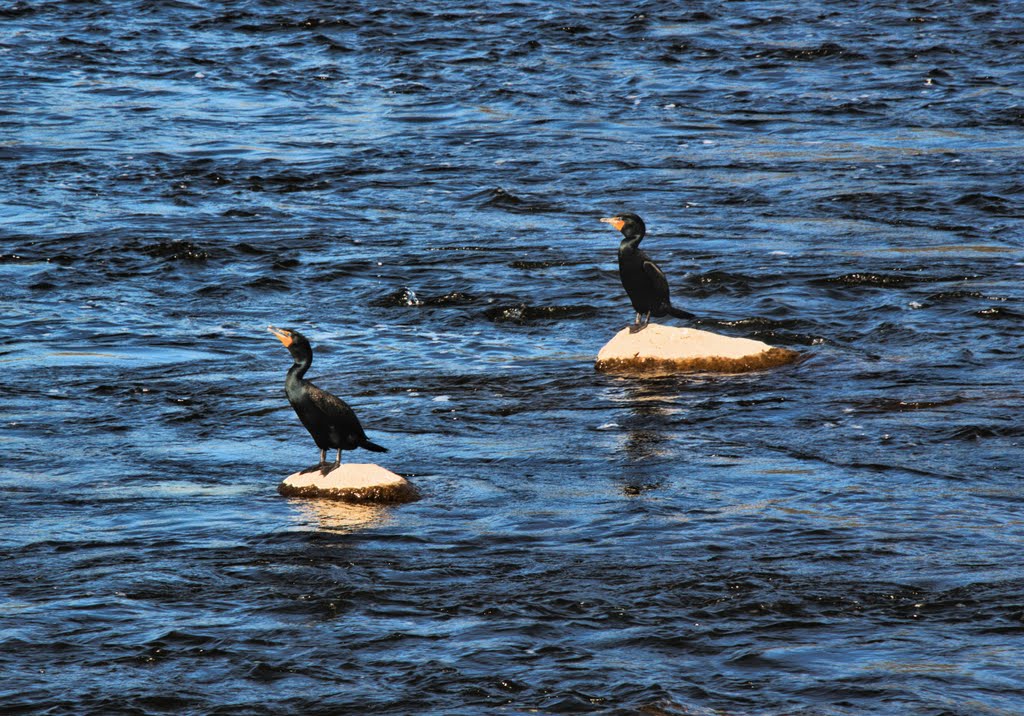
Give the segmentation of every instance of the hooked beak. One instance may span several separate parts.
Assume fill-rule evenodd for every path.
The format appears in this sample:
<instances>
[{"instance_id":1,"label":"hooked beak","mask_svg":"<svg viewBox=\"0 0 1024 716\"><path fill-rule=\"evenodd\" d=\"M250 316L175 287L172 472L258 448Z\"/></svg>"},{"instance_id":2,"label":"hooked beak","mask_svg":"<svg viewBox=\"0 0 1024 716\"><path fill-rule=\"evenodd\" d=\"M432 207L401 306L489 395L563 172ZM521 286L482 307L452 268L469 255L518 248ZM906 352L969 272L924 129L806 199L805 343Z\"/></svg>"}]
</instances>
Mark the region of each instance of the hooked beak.
<instances>
[{"instance_id":1,"label":"hooked beak","mask_svg":"<svg viewBox=\"0 0 1024 716\"><path fill-rule=\"evenodd\" d=\"M624 224L624 222L621 218L617 217L612 217L608 218L601 218L600 221L611 225L617 230L621 230Z\"/></svg>"},{"instance_id":2,"label":"hooked beak","mask_svg":"<svg viewBox=\"0 0 1024 716\"><path fill-rule=\"evenodd\" d=\"M268 326L268 331L275 335L282 343L285 347L289 347L292 343L294 339L286 332L271 325Z\"/></svg>"}]
</instances>

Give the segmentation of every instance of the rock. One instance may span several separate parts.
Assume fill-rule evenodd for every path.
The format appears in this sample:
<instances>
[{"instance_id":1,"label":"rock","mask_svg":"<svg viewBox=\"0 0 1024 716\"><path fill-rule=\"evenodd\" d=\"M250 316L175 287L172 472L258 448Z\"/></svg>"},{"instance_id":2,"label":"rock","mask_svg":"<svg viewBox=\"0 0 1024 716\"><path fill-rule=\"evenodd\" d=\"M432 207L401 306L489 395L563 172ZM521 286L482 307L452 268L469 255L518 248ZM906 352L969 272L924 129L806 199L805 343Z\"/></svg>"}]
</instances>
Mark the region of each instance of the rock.
<instances>
[{"instance_id":1,"label":"rock","mask_svg":"<svg viewBox=\"0 0 1024 716\"><path fill-rule=\"evenodd\" d=\"M375 464L343 464L325 474L316 466L288 476L278 487L278 492L285 496L333 499L353 503L400 503L413 501L419 498L419 492L408 480Z\"/></svg>"},{"instance_id":2,"label":"rock","mask_svg":"<svg viewBox=\"0 0 1024 716\"><path fill-rule=\"evenodd\" d=\"M691 328L682 328L652 323L634 334L627 327L618 333L599 351L595 367L600 371L654 374L669 374L679 372L706 372L737 373L761 370L794 362L801 354L792 350L774 347L755 340L724 336Z\"/></svg>"}]
</instances>

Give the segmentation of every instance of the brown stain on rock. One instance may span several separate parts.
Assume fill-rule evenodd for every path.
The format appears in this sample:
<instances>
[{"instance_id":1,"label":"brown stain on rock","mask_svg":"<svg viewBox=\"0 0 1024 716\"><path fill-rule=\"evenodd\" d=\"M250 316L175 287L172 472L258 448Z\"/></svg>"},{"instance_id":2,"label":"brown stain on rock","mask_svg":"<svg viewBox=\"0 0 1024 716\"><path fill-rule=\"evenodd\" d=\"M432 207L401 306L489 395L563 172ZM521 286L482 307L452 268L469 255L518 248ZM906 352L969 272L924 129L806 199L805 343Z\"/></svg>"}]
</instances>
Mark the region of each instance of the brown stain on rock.
<instances>
[{"instance_id":1,"label":"brown stain on rock","mask_svg":"<svg viewBox=\"0 0 1024 716\"><path fill-rule=\"evenodd\" d=\"M603 372L649 375L662 375L685 372L700 373L743 373L764 370L790 364L799 360L804 354L789 349L773 347L759 353L736 358L713 356L705 356L682 359L669 359L650 357L616 358L596 361L595 368Z\"/></svg>"}]
</instances>

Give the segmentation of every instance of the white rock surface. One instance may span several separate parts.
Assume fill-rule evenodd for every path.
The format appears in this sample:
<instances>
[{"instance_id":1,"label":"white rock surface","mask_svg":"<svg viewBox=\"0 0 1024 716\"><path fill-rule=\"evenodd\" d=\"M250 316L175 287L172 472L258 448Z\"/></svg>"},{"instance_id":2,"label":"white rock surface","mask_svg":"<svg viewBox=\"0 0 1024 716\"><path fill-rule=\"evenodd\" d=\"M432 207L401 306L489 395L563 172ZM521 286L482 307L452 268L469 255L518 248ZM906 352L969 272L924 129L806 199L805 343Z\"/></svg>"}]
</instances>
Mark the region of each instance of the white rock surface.
<instances>
[{"instance_id":1,"label":"white rock surface","mask_svg":"<svg viewBox=\"0 0 1024 716\"><path fill-rule=\"evenodd\" d=\"M617 372L670 373L677 372L715 372L734 373L760 370L793 362L800 354L792 350L773 347L762 342L744 338L729 337L691 328L683 328L652 323L633 334L629 328L622 329L599 352L596 363L596 369Z\"/></svg>"},{"instance_id":2,"label":"white rock surface","mask_svg":"<svg viewBox=\"0 0 1024 716\"><path fill-rule=\"evenodd\" d=\"M375 464L343 464L325 474L316 467L289 475L277 489L282 495L291 496L333 499L356 503L392 503L413 501L419 497L418 491L408 480Z\"/></svg>"}]
</instances>

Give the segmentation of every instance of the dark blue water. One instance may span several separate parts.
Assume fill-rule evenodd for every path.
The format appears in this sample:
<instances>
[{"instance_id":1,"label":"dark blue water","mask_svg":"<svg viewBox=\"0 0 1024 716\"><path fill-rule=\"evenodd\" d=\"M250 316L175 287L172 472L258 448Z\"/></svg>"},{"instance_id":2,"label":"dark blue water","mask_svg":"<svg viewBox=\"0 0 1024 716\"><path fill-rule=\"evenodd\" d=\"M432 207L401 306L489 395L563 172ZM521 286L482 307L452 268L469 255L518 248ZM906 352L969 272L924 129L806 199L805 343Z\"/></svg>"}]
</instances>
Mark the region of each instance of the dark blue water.
<instances>
[{"instance_id":1,"label":"dark blue water","mask_svg":"<svg viewBox=\"0 0 1024 716\"><path fill-rule=\"evenodd\" d=\"M1013 4L975 2L440 3L134 1L0 4L0 367L4 391L0 417L0 706L5 713L88 714L1019 714L1024 712L1024 367L1024 99L1019 86L1024 27ZM634 317L615 273L617 234L597 219L625 209L641 213L678 305L699 315L698 327L805 351L807 361L765 374L639 380L595 373L598 348ZM424 499L395 509L357 508L279 498L277 483L317 454L282 395L288 357L265 324L297 327L315 341L317 382L352 402L373 440L391 448L379 463L414 480Z\"/></svg>"}]
</instances>

